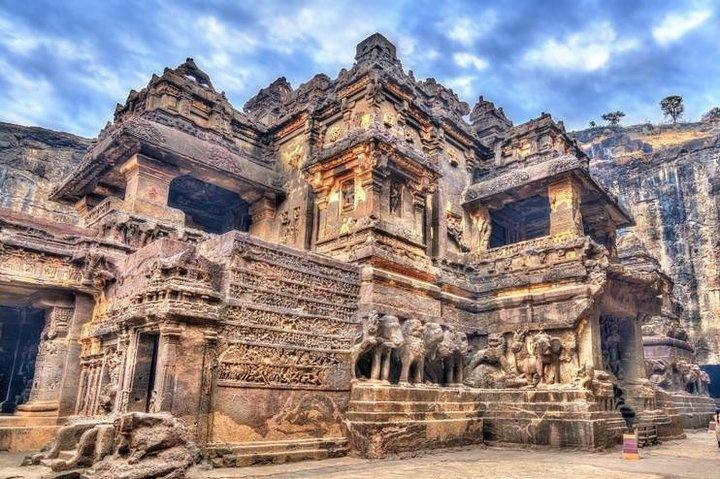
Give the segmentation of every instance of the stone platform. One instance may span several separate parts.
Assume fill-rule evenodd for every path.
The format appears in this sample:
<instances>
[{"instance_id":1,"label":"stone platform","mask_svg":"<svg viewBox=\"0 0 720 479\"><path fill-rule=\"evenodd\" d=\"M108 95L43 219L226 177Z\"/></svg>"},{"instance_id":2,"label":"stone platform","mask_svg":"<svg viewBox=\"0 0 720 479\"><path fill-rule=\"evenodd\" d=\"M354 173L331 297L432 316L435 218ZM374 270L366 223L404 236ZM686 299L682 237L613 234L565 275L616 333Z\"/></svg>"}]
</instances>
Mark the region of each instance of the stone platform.
<instances>
[{"instance_id":1,"label":"stone platform","mask_svg":"<svg viewBox=\"0 0 720 479\"><path fill-rule=\"evenodd\" d=\"M54 439L55 435L59 428L57 416L52 417L40 416L0 415L0 451L21 452L37 451Z\"/></svg>"},{"instance_id":2,"label":"stone platform","mask_svg":"<svg viewBox=\"0 0 720 479\"><path fill-rule=\"evenodd\" d=\"M568 389L527 390L507 389L481 389L474 392L478 407L484 419L484 438L490 444L510 443L559 447L569 447L590 450L595 450L612 447L620 441L626 425L620 413L609 408L610 398L593 398L586 390Z\"/></svg>"},{"instance_id":3,"label":"stone platform","mask_svg":"<svg viewBox=\"0 0 720 479\"><path fill-rule=\"evenodd\" d=\"M352 386L351 397L344 423L347 436L354 451L365 457L380 458L390 454L426 449L483 443L483 423L476 404L476 393L469 388L460 387L403 386L358 383Z\"/></svg>"}]
</instances>

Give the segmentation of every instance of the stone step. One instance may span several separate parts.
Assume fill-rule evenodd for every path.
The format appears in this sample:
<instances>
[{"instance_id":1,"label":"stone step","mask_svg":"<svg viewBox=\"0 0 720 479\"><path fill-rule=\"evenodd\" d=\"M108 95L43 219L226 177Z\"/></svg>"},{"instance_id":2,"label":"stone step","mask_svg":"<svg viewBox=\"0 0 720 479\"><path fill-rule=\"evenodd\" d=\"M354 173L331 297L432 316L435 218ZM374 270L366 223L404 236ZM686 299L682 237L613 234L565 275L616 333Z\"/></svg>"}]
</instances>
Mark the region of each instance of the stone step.
<instances>
[{"instance_id":1,"label":"stone step","mask_svg":"<svg viewBox=\"0 0 720 479\"><path fill-rule=\"evenodd\" d=\"M354 412L373 412L371 411L400 412L410 411L419 412L454 412L459 411L474 412L479 408L475 402L463 402L451 401L442 403L425 401L415 401L411 402L401 401L350 401L348 405L348 410Z\"/></svg>"},{"instance_id":2,"label":"stone step","mask_svg":"<svg viewBox=\"0 0 720 479\"><path fill-rule=\"evenodd\" d=\"M279 464L291 462L310 460L318 460L346 456L349 452L349 448L346 446L341 448L328 449L318 448L310 448L281 451L267 452L254 452L234 453L211 459L212 467L242 467L263 464Z\"/></svg>"},{"instance_id":3,"label":"stone step","mask_svg":"<svg viewBox=\"0 0 720 479\"><path fill-rule=\"evenodd\" d=\"M247 453L249 454L235 454L223 457L222 462L213 462L213 467L243 467L262 464L278 464L301 461L312 460L320 460L345 456L350 451L346 448L342 450L310 449L305 449L290 451L259 454Z\"/></svg>"},{"instance_id":4,"label":"stone step","mask_svg":"<svg viewBox=\"0 0 720 479\"><path fill-rule=\"evenodd\" d=\"M366 420L362 419L349 421L352 425L375 425L385 427L400 426L404 427L415 424L416 425L436 425L440 426L445 425L454 425L478 422L482 422L483 418L478 417L464 418L438 419L417 419L383 420Z\"/></svg>"},{"instance_id":5,"label":"stone step","mask_svg":"<svg viewBox=\"0 0 720 479\"><path fill-rule=\"evenodd\" d=\"M383 411L364 411L360 412L354 411L350 411L346 413L346 418L351 421L379 422L418 421L437 420L456 419L460 420L477 418L481 416L475 413L462 411L446 412L400 411L389 412Z\"/></svg>"},{"instance_id":6,"label":"stone step","mask_svg":"<svg viewBox=\"0 0 720 479\"><path fill-rule=\"evenodd\" d=\"M438 387L416 386L378 385L353 385L350 399L353 401L390 401L431 402L443 402L474 401L476 397L475 391L461 387Z\"/></svg>"},{"instance_id":7,"label":"stone step","mask_svg":"<svg viewBox=\"0 0 720 479\"><path fill-rule=\"evenodd\" d=\"M205 452L214 467L239 467L257 464L274 464L313 459L322 459L347 455L349 451L346 437L332 437L330 438L307 438L287 440L263 441L235 444L212 444L205 447Z\"/></svg>"}]
</instances>

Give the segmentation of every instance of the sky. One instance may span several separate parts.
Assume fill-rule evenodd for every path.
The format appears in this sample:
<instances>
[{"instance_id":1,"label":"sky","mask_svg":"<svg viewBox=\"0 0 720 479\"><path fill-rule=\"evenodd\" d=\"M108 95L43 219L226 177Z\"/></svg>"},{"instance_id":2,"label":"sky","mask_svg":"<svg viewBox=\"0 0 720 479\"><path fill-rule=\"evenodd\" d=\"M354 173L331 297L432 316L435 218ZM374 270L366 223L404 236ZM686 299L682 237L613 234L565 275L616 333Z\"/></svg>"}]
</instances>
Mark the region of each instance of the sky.
<instances>
[{"instance_id":1,"label":"sky","mask_svg":"<svg viewBox=\"0 0 720 479\"><path fill-rule=\"evenodd\" d=\"M395 43L405 70L413 70L416 78L435 77L472 106L480 95L496 103L517 125L547 111L571 129L582 129L608 111L624 110L624 124L663 121L659 100L674 93L684 97L686 121L695 121L711 107L720 106L720 0L622 0L412 1L213 1L85 1L0 0L0 121L35 125L93 138L112 116L116 103L123 103L130 89L144 88L153 73L161 74L166 66L175 67L191 56L209 74L216 89L225 91L232 104L238 109L261 88L284 75L295 88L319 72L335 78L340 69L352 66L356 43L378 31Z\"/></svg>"}]
</instances>

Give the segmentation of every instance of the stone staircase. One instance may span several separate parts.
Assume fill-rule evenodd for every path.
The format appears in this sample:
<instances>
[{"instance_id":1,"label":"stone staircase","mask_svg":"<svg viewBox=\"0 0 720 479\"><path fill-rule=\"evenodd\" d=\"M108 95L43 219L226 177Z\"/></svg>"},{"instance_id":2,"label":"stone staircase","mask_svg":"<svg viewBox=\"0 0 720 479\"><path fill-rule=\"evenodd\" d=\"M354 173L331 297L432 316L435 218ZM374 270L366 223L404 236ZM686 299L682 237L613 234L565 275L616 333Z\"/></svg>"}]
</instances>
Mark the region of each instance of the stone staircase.
<instances>
[{"instance_id":1,"label":"stone staircase","mask_svg":"<svg viewBox=\"0 0 720 479\"><path fill-rule=\"evenodd\" d=\"M269 441L250 442L243 444L211 444L204 448L206 456L214 467L240 467L258 464L276 464L306 460L316 460L344 456L349 452L347 439L342 437L331 437L327 438L309 438Z\"/></svg>"},{"instance_id":2,"label":"stone staircase","mask_svg":"<svg viewBox=\"0 0 720 479\"><path fill-rule=\"evenodd\" d=\"M357 383L352 386L350 400L344 423L347 435L354 450L366 457L380 458L390 454L434 448L483 443L483 421L477 407L473 391L467 388L459 387L403 386L367 383Z\"/></svg>"},{"instance_id":3,"label":"stone staircase","mask_svg":"<svg viewBox=\"0 0 720 479\"><path fill-rule=\"evenodd\" d=\"M715 410L715 403L713 399L708 396L700 395L694 395L686 393L671 393L672 406L678 410L683 427L688 429L699 428L707 428L709 423L713 418Z\"/></svg>"}]
</instances>

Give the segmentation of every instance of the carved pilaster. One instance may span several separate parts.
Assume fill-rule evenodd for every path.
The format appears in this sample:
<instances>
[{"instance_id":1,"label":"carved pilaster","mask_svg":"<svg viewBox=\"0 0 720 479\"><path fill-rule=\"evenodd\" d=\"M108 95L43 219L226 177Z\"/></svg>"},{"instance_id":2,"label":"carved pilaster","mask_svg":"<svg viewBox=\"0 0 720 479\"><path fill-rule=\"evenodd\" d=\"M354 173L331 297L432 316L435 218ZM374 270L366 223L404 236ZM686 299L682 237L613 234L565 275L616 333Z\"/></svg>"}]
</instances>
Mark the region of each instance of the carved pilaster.
<instances>
[{"instance_id":1,"label":"carved pilaster","mask_svg":"<svg viewBox=\"0 0 720 479\"><path fill-rule=\"evenodd\" d=\"M167 411L172 411L175 387L177 354L178 344L182 331L179 325L172 323L167 323L160 328L160 339L158 361L158 373L159 382L155 389L155 399L151 409L152 412Z\"/></svg>"},{"instance_id":2,"label":"carved pilaster","mask_svg":"<svg viewBox=\"0 0 720 479\"><path fill-rule=\"evenodd\" d=\"M580 209L582 190L581 186L574 178L565 178L561 180L553 183L548 186L548 193L550 205L550 236L579 236L583 235L583 226L582 217Z\"/></svg>"}]
</instances>

